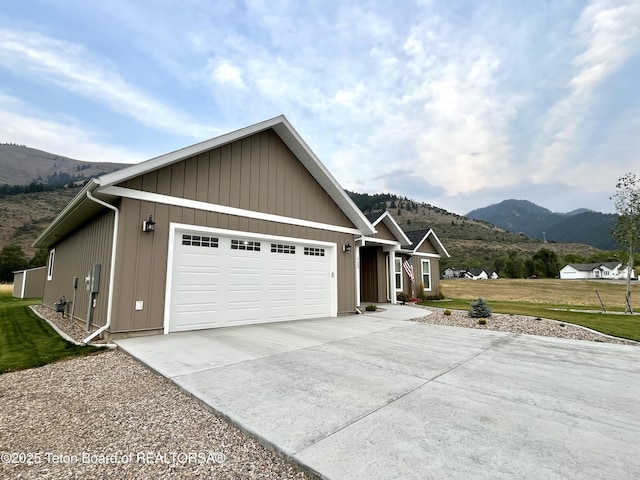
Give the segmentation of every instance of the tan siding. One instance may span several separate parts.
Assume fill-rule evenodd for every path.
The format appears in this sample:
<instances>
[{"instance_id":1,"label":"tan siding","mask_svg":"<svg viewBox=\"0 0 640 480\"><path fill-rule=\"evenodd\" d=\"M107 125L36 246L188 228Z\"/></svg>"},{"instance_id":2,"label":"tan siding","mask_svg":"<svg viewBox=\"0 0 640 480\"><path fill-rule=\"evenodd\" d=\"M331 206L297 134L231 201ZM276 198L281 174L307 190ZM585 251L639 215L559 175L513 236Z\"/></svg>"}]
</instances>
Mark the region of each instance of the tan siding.
<instances>
[{"instance_id":1,"label":"tan siding","mask_svg":"<svg viewBox=\"0 0 640 480\"><path fill-rule=\"evenodd\" d=\"M153 329L163 328L166 283L169 230L170 222L184 223L185 217L192 217L193 210L180 207L157 204L129 199L123 199L121 213L121 233L118 246L119 252L116 269L117 287L114 293L114 310L111 333ZM251 219L247 219L247 230L257 234L281 235L290 237L331 242L336 244L338 287L338 313L352 313L355 309L355 252L342 252L342 245L346 243L354 244L353 235ZM241 222L240 218L223 214L212 215L196 210L195 217L206 219L205 223L198 224L204 227L232 229ZM142 233L141 222L153 213L157 229L152 233ZM144 308L141 312L134 309L136 300L144 301Z\"/></svg>"},{"instance_id":2,"label":"tan siding","mask_svg":"<svg viewBox=\"0 0 640 480\"><path fill-rule=\"evenodd\" d=\"M397 239L389 229L384 223L380 222L374 227L377 231L373 238L383 239L395 241L399 241Z\"/></svg>"},{"instance_id":3,"label":"tan siding","mask_svg":"<svg viewBox=\"0 0 640 480\"><path fill-rule=\"evenodd\" d=\"M46 279L46 268L35 268L26 271L26 281L25 285L24 298L41 298L43 294L44 283Z\"/></svg>"},{"instance_id":4,"label":"tan siding","mask_svg":"<svg viewBox=\"0 0 640 480\"><path fill-rule=\"evenodd\" d=\"M429 238L423 242L418 249L417 252L424 253L429 253L436 254L438 253L434 246L430 243L430 238Z\"/></svg>"},{"instance_id":5,"label":"tan siding","mask_svg":"<svg viewBox=\"0 0 640 480\"><path fill-rule=\"evenodd\" d=\"M69 237L53 246L55 252L53 274L52 280L45 282L43 304L53 307L58 300L63 294L70 302L73 298L72 280L75 275L79 278L74 316L86 322L89 300L89 295L86 290L85 279L93 264L101 263L101 272L100 291L96 297L96 307L94 311L94 324L101 326L106 323L106 315L110 269L114 212L106 211Z\"/></svg>"},{"instance_id":6,"label":"tan siding","mask_svg":"<svg viewBox=\"0 0 640 480\"><path fill-rule=\"evenodd\" d=\"M166 195L340 226L354 227L350 221L313 177L271 129L162 168L155 172L124 182L123 186ZM207 227L324 241L336 243L338 287L338 313L353 312L355 308L355 252L342 252L343 243L354 244L354 235L180 207L148 203L130 199L123 199L121 217L120 253L116 270L117 280L116 298L112 332L119 332L163 328L169 226L170 222L192 224ZM141 222L153 214L157 230L153 233L142 233ZM136 299L144 302L144 309L140 311L133 310Z\"/></svg>"},{"instance_id":7,"label":"tan siding","mask_svg":"<svg viewBox=\"0 0 640 480\"><path fill-rule=\"evenodd\" d=\"M341 226L352 227L352 223L274 132L269 130L176 163L158 170L157 181L153 181L148 173L143 180L133 179L123 183L126 187L239 208Z\"/></svg>"}]
</instances>

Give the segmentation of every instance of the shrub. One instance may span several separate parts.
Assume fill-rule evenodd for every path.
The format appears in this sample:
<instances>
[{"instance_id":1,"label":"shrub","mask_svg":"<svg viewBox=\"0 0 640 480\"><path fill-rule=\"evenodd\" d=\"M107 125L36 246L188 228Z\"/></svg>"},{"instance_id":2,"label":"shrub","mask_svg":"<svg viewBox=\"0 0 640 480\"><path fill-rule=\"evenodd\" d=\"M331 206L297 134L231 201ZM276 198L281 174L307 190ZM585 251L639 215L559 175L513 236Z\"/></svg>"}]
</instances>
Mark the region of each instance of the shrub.
<instances>
[{"instance_id":1,"label":"shrub","mask_svg":"<svg viewBox=\"0 0 640 480\"><path fill-rule=\"evenodd\" d=\"M487 319L485 318L479 318L478 323L480 325L486 325L487 323Z\"/></svg>"},{"instance_id":2,"label":"shrub","mask_svg":"<svg viewBox=\"0 0 640 480\"><path fill-rule=\"evenodd\" d=\"M410 297L405 293L403 292L401 292L397 294L397 300L401 302L402 302L403 305L410 301Z\"/></svg>"},{"instance_id":3,"label":"shrub","mask_svg":"<svg viewBox=\"0 0 640 480\"><path fill-rule=\"evenodd\" d=\"M451 310L447 309L446 308L443 312L444 315L446 316L450 316L452 314Z\"/></svg>"},{"instance_id":4,"label":"shrub","mask_svg":"<svg viewBox=\"0 0 640 480\"><path fill-rule=\"evenodd\" d=\"M365 310L371 312L375 312L377 310L377 306L374 304L370 304L365 307Z\"/></svg>"},{"instance_id":5,"label":"shrub","mask_svg":"<svg viewBox=\"0 0 640 480\"><path fill-rule=\"evenodd\" d=\"M473 318L486 318L491 316L491 310L488 306L486 300L483 298L479 298L471 302L472 310L469 311L469 316Z\"/></svg>"}]
</instances>

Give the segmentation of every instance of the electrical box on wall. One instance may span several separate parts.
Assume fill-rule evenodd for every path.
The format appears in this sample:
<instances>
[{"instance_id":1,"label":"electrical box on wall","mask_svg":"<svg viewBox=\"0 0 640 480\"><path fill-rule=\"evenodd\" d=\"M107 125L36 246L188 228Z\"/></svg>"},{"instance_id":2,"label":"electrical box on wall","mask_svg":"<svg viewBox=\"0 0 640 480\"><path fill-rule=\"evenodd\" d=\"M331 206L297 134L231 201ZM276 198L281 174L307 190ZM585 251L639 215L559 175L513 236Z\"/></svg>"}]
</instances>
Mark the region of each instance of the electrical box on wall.
<instances>
[{"instance_id":1,"label":"electrical box on wall","mask_svg":"<svg viewBox=\"0 0 640 480\"><path fill-rule=\"evenodd\" d=\"M136 301L135 302L135 309L136 311L140 311L143 310L144 302L140 300Z\"/></svg>"},{"instance_id":2,"label":"electrical box on wall","mask_svg":"<svg viewBox=\"0 0 640 480\"><path fill-rule=\"evenodd\" d=\"M101 264L94 264L91 270L90 275L90 293L99 293L100 282Z\"/></svg>"}]
</instances>

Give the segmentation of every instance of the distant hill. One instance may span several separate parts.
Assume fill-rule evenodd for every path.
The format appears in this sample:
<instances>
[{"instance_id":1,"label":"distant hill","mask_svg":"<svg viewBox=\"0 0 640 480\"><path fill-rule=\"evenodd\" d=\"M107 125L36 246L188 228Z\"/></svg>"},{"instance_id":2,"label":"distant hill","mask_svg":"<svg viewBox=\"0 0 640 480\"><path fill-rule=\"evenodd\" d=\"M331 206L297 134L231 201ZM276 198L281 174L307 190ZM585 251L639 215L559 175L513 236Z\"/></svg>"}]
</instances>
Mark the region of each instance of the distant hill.
<instances>
[{"instance_id":1,"label":"distant hill","mask_svg":"<svg viewBox=\"0 0 640 480\"><path fill-rule=\"evenodd\" d=\"M0 144L0 185L28 185L34 182L42 184L64 184L97 176L123 168L126 164L112 163L90 162L77 160L28 147L23 145L9 144Z\"/></svg>"},{"instance_id":2,"label":"distant hill","mask_svg":"<svg viewBox=\"0 0 640 480\"><path fill-rule=\"evenodd\" d=\"M521 233L531 238L536 239L559 242L578 242L587 244L600 249L611 250L616 249L616 243L610 232L617 216L613 214L605 214L585 209L580 209L567 213L557 213L525 200L515 200L511 199L469 212L468 217L484 221L513 232Z\"/></svg>"},{"instance_id":3,"label":"distant hill","mask_svg":"<svg viewBox=\"0 0 640 480\"><path fill-rule=\"evenodd\" d=\"M521 233L515 233L487 222L466 217L429 204L414 201L408 198L386 193L372 195L347 192L358 206L366 213L371 213L389 211L402 228L406 231L432 228L444 244L452 258L443 260L442 265L470 268L485 268L491 266L496 258L515 252L524 257L529 257L543 247L553 250L561 257L572 253L586 258L601 251L597 248L580 242L544 244L542 240L532 239Z\"/></svg>"}]
</instances>

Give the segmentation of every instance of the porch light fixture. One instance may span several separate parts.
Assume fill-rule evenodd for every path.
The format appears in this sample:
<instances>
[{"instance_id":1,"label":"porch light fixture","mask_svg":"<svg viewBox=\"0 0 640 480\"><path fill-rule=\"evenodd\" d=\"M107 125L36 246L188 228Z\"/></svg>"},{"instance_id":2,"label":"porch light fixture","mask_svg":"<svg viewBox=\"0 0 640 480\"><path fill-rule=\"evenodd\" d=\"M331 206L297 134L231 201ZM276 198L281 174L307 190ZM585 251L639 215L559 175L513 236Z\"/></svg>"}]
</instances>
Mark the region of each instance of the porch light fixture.
<instances>
[{"instance_id":1,"label":"porch light fixture","mask_svg":"<svg viewBox=\"0 0 640 480\"><path fill-rule=\"evenodd\" d=\"M343 245L343 252L350 252L352 250L352 246L348 243Z\"/></svg>"},{"instance_id":2,"label":"porch light fixture","mask_svg":"<svg viewBox=\"0 0 640 480\"><path fill-rule=\"evenodd\" d=\"M151 232L155 231L155 223L153 220L152 215L150 215L148 220L144 221L143 220L142 231L145 232Z\"/></svg>"}]
</instances>

